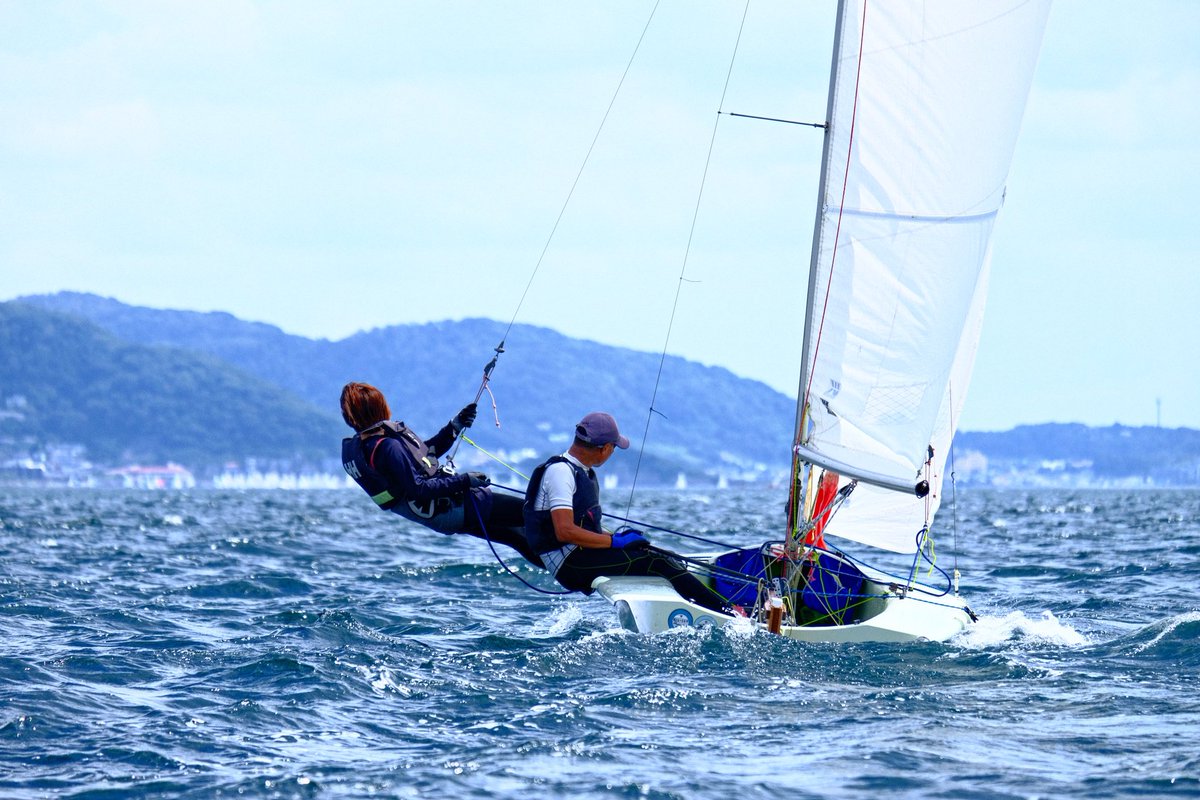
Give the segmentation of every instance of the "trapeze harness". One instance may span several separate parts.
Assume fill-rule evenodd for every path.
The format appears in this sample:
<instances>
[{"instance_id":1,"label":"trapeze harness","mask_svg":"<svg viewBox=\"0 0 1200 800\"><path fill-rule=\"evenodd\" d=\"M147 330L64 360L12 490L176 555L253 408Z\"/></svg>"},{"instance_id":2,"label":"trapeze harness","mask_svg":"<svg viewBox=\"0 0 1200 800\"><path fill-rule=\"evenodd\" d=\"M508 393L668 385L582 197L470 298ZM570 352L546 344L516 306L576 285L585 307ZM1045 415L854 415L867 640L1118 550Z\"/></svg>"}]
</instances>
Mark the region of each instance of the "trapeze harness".
<instances>
[{"instance_id":1,"label":"trapeze harness","mask_svg":"<svg viewBox=\"0 0 1200 800\"><path fill-rule=\"evenodd\" d=\"M402 422L383 421L343 440L342 457L344 469L379 507L439 531L449 533L463 530L466 515L464 511L465 487L455 486L465 477L442 474L437 457L432 454L428 445ZM409 456L414 468L414 479L422 482L445 483L446 495L419 501L397 496L402 490L375 466L377 453L385 441L396 441Z\"/></svg>"},{"instance_id":2,"label":"trapeze harness","mask_svg":"<svg viewBox=\"0 0 1200 800\"><path fill-rule=\"evenodd\" d=\"M602 513L599 497L599 483L593 469L585 469L561 454L551 458L534 469L526 493L524 506L525 534L532 549L540 556L559 553L542 559L553 574L577 545L563 543L555 535L550 509L536 510L536 503L547 467L556 463L567 463L575 472L575 489L572 500L574 522L577 526L596 533L603 532L601 526Z\"/></svg>"}]
</instances>

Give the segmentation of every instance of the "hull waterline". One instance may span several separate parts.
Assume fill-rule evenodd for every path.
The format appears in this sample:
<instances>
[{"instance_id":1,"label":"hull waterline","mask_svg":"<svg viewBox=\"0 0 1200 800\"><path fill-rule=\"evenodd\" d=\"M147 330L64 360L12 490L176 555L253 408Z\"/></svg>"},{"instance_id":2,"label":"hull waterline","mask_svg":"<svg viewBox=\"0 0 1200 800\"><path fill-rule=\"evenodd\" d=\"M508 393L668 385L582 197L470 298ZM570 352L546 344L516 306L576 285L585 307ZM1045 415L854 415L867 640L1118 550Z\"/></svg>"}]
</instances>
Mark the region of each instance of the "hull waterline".
<instances>
[{"instance_id":1,"label":"hull waterline","mask_svg":"<svg viewBox=\"0 0 1200 800\"><path fill-rule=\"evenodd\" d=\"M949 594L940 595L915 586L903 595L887 588L888 583L878 583L879 595L868 600L869 609L859 620L843 624L817 625L782 625L779 634L792 639L814 642L876 642L945 641L962 632L971 624L972 615L961 597ZM721 627L732 624L768 628L764 621L718 613L692 603L679 595L666 579L652 577L597 578L593 588L614 605L622 628L641 633L659 633L682 627Z\"/></svg>"}]
</instances>

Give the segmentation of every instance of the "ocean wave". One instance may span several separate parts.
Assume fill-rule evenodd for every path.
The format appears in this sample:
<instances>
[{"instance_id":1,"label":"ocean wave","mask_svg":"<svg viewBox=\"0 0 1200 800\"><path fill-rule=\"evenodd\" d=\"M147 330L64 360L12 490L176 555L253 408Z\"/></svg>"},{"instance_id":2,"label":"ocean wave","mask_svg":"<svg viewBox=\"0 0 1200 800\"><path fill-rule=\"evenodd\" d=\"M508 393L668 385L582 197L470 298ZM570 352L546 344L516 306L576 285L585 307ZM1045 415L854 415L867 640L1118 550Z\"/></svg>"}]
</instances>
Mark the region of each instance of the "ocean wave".
<instances>
[{"instance_id":1,"label":"ocean wave","mask_svg":"<svg viewBox=\"0 0 1200 800\"><path fill-rule=\"evenodd\" d=\"M1133 656L1146 656L1151 655L1180 667L1194 667L1200 664L1200 609L1184 612L1145 626L1122 639L1119 644L1121 650Z\"/></svg>"}]
</instances>

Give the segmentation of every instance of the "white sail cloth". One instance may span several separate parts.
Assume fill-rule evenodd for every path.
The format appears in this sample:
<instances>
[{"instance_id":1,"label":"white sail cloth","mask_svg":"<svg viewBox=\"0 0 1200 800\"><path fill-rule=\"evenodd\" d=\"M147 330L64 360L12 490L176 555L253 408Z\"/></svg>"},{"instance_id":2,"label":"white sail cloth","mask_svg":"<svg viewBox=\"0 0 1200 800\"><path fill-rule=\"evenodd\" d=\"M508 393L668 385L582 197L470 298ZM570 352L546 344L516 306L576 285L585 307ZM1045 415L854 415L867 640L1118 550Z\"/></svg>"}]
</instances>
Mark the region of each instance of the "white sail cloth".
<instances>
[{"instance_id":1,"label":"white sail cloth","mask_svg":"<svg viewBox=\"0 0 1200 800\"><path fill-rule=\"evenodd\" d=\"M982 318L993 227L999 210L1048 11L1050 0L847 0L842 4L831 89L829 127L814 243L797 444L801 457L894 490L861 486L827 532L899 552L913 551L917 531L937 507L942 469L970 377ZM920 478L932 445L931 499L920 500L910 491Z\"/></svg>"}]
</instances>

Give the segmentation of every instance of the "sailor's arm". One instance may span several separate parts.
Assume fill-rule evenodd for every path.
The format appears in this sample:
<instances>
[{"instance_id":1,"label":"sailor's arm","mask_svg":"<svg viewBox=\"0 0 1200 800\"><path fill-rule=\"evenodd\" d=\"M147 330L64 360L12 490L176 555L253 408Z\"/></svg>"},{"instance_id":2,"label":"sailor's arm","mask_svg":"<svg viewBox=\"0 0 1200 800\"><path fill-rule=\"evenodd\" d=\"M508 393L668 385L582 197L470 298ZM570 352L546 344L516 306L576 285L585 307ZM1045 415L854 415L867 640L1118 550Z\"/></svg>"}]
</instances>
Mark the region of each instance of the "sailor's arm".
<instances>
[{"instance_id":1,"label":"sailor's arm","mask_svg":"<svg viewBox=\"0 0 1200 800\"><path fill-rule=\"evenodd\" d=\"M467 490L471 484L469 474L426 476L421 473L410 454L397 441L388 439L381 444L376 459L376 468L388 480L389 486L402 500L422 503L441 497L448 497Z\"/></svg>"},{"instance_id":2,"label":"sailor's arm","mask_svg":"<svg viewBox=\"0 0 1200 800\"><path fill-rule=\"evenodd\" d=\"M447 423L446 425L430 438L424 440L425 444L436 458L440 458L453 447L457 437L457 432L451 423Z\"/></svg>"},{"instance_id":3,"label":"sailor's arm","mask_svg":"<svg viewBox=\"0 0 1200 800\"><path fill-rule=\"evenodd\" d=\"M574 523L573 508L564 507L550 509L550 515L556 537L560 542L586 548L610 548L612 544L612 536L606 533L597 533L580 527Z\"/></svg>"}]
</instances>

